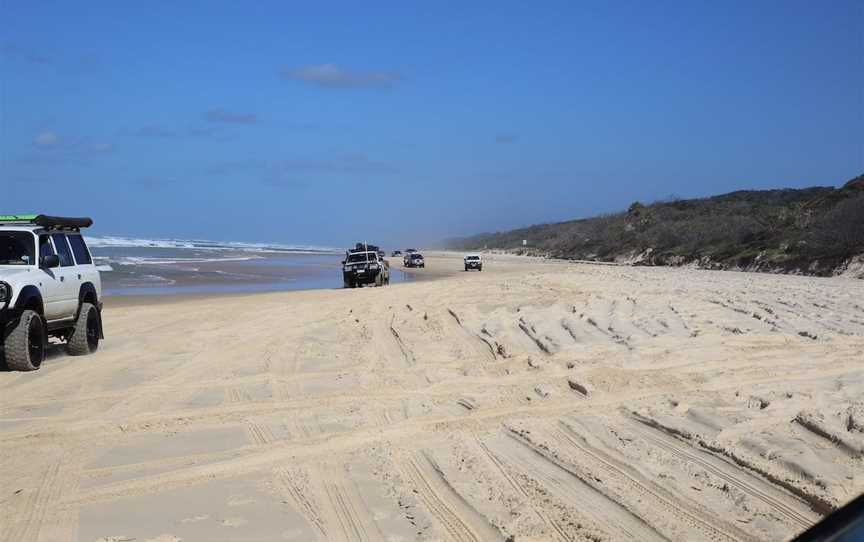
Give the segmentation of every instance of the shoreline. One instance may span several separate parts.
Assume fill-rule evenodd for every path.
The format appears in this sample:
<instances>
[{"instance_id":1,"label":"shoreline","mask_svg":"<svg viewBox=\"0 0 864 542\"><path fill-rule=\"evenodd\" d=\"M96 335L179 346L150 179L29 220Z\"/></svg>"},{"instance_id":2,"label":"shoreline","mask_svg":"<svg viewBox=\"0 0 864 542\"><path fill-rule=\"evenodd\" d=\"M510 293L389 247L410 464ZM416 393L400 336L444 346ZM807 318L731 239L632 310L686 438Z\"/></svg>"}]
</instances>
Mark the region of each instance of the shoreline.
<instances>
[{"instance_id":1,"label":"shoreline","mask_svg":"<svg viewBox=\"0 0 864 542\"><path fill-rule=\"evenodd\" d=\"M342 286L325 287L279 288L267 289L265 285L261 290L239 291L216 291L196 293L181 292L177 293L151 293L146 291L146 287L140 287L141 292L133 294L104 294L103 298L106 307L123 307L149 305L159 305L167 303L180 303L188 301L199 301L224 298L231 299L247 296L255 296L279 293L305 292L319 290L343 290ZM391 261L391 270L395 270L410 276L410 279L386 286L390 287L412 282L437 280L459 274L456 270L427 267L423 269L402 267L401 258L396 268ZM462 257L455 253L436 252L429 257L433 265L448 264L453 260ZM231 285L235 283L226 281L221 284ZM334 273L338 273L340 269L334 269Z\"/></svg>"}]
</instances>

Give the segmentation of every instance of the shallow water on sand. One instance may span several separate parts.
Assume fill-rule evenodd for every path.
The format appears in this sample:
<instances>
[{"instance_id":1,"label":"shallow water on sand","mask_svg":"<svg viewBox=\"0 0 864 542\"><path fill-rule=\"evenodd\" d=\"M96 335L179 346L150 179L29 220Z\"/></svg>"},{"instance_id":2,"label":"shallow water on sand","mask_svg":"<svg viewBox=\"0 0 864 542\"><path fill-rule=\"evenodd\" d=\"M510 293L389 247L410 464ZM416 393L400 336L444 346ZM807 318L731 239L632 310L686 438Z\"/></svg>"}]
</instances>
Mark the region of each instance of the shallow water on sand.
<instances>
[{"instance_id":1,"label":"shallow water on sand","mask_svg":"<svg viewBox=\"0 0 864 542\"><path fill-rule=\"evenodd\" d=\"M113 270L102 273L104 295L157 295L254 292L302 289L342 288L341 254L318 254L254 251L239 249L205 250L165 247L92 247L94 256L99 264L110 265ZM411 279L403 270L391 266L391 282L400 282Z\"/></svg>"}]
</instances>

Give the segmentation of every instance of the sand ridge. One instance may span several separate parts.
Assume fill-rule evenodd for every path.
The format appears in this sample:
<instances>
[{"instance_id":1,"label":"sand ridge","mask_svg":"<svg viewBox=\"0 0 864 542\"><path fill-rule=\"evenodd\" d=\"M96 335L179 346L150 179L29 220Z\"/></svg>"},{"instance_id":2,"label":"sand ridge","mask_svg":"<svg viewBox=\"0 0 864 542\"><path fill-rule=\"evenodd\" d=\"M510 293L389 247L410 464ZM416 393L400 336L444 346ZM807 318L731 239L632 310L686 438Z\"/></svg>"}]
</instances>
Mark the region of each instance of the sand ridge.
<instances>
[{"instance_id":1,"label":"sand ridge","mask_svg":"<svg viewBox=\"0 0 864 542\"><path fill-rule=\"evenodd\" d=\"M56 354L36 373L0 373L0 502L5 509L0 541L37 540L504 540L785 540L864 490L864 285L861 281L677 269L600 266L501 256L487 256L483 273L463 273L457 255L432 254L425 273L436 278L387 287L190 298L171 303L106 305L106 341L95 355L82 359Z\"/></svg>"}]
</instances>

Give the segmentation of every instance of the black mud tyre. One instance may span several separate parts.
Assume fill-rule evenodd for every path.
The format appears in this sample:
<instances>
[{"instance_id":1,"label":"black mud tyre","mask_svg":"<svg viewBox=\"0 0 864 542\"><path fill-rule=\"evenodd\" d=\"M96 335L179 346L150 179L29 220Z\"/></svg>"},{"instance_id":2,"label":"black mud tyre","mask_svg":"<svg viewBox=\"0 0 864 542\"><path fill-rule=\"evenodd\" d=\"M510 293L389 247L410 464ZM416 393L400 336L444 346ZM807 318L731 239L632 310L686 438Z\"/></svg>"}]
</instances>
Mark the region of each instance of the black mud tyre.
<instances>
[{"instance_id":1,"label":"black mud tyre","mask_svg":"<svg viewBox=\"0 0 864 542\"><path fill-rule=\"evenodd\" d=\"M89 303L83 303L80 308L79 313L67 344L68 353L74 356L86 355L96 351L98 348L101 332L100 331L100 320L98 311L96 307Z\"/></svg>"},{"instance_id":2,"label":"black mud tyre","mask_svg":"<svg viewBox=\"0 0 864 542\"><path fill-rule=\"evenodd\" d=\"M383 275L384 274L380 273L376 276L375 281L375 287L379 287L383 286L384 281L383 280Z\"/></svg>"},{"instance_id":3,"label":"black mud tyre","mask_svg":"<svg viewBox=\"0 0 864 542\"><path fill-rule=\"evenodd\" d=\"M469 269L467 265L466 264L464 270L466 273Z\"/></svg>"},{"instance_id":4,"label":"black mud tyre","mask_svg":"<svg viewBox=\"0 0 864 542\"><path fill-rule=\"evenodd\" d=\"M21 371L30 371L38 369L44 359L47 346L47 336L44 322L39 314L32 310L24 310L17 325L8 336L5 341L4 350L6 364L10 370Z\"/></svg>"},{"instance_id":5,"label":"black mud tyre","mask_svg":"<svg viewBox=\"0 0 864 542\"><path fill-rule=\"evenodd\" d=\"M343 280L343 288L347 289L349 288L353 288L353 284L351 282Z\"/></svg>"}]
</instances>

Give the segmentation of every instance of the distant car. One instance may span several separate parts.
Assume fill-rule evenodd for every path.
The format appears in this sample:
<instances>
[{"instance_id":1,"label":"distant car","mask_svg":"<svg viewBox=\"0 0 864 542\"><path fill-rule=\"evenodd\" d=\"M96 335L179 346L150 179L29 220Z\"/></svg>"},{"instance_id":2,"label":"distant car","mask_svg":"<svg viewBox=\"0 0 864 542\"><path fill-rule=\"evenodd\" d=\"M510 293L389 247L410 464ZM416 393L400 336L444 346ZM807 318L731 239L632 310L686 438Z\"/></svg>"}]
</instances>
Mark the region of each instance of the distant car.
<instances>
[{"instance_id":1,"label":"distant car","mask_svg":"<svg viewBox=\"0 0 864 542\"><path fill-rule=\"evenodd\" d=\"M406 267L414 267L425 268L425 261L421 253L413 252L405 255L403 259L403 265Z\"/></svg>"},{"instance_id":2,"label":"distant car","mask_svg":"<svg viewBox=\"0 0 864 542\"><path fill-rule=\"evenodd\" d=\"M469 254L464 257L464 268L466 272L472 269L475 269L482 272L482 260L480 255L476 254Z\"/></svg>"},{"instance_id":3,"label":"distant car","mask_svg":"<svg viewBox=\"0 0 864 542\"><path fill-rule=\"evenodd\" d=\"M403 253L399 250L394 250L393 252L392 250L391 256L393 256L393 257L401 255Z\"/></svg>"}]
</instances>

